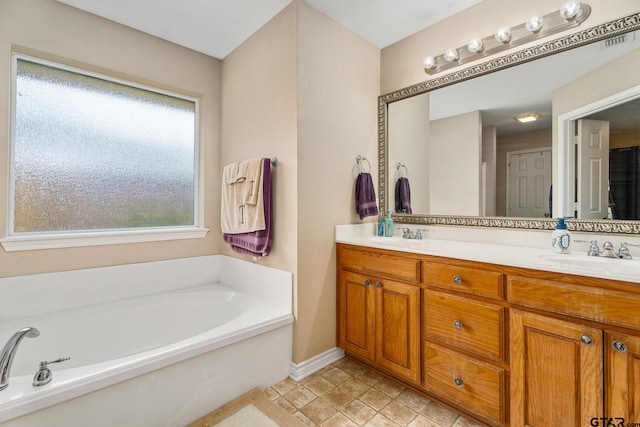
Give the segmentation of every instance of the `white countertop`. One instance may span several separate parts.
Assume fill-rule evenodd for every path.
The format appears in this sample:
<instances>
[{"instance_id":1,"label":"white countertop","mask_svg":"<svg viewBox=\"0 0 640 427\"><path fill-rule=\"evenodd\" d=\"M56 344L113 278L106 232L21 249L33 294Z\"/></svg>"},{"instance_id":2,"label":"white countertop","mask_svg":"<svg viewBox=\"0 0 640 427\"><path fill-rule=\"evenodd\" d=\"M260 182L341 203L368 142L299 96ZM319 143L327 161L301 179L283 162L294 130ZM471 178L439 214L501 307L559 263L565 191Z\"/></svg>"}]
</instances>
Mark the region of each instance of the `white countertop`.
<instances>
[{"instance_id":1,"label":"white countertop","mask_svg":"<svg viewBox=\"0 0 640 427\"><path fill-rule=\"evenodd\" d=\"M569 254L556 254L550 247L551 231L517 231L511 235L502 234L506 230L484 230L485 237L478 237L479 230L462 230L462 236L460 230L444 227L419 227L425 230L423 239L419 240L404 239L399 236L389 238L374 236L373 232L375 228L372 224L336 226L335 242L403 252L437 256L502 265L578 275L640 283L640 259L627 260L587 256L585 251L581 249L589 243L575 244L576 248ZM468 236L471 241L460 240L464 235ZM444 238L448 233L452 236L451 240ZM488 243L482 239L492 241L501 243ZM543 243L548 241L549 246L545 247Z\"/></svg>"}]
</instances>

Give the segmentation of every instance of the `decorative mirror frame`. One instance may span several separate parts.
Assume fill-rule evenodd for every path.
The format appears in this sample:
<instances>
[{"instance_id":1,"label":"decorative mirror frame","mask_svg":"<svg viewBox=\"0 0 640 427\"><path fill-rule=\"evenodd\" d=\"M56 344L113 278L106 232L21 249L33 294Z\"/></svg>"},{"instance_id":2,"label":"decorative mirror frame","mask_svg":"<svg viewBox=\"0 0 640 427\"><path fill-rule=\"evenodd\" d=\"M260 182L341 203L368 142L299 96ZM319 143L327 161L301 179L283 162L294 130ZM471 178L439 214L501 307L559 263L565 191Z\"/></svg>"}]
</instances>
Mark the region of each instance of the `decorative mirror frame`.
<instances>
[{"instance_id":1,"label":"decorative mirror frame","mask_svg":"<svg viewBox=\"0 0 640 427\"><path fill-rule=\"evenodd\" d=\"M378 97L378 183L380 212L386 212L387 191L386 187L388 155L387 150L387 142L388 130L387 104L477 77L599 41L628 32L640 29L640 11L633 14L586 29L578 32L509 54L404 88ZM394 215L391 217L398 223L433 225L477 226L486 227L552 230L555 226L556 220L552 218L477 217L459 216L437 216L413 214ZM640 234L640 221L618 220L584 220L574 219L567 221L568 228L574 231L586 232Z\"/></svg>"}]
</instances>

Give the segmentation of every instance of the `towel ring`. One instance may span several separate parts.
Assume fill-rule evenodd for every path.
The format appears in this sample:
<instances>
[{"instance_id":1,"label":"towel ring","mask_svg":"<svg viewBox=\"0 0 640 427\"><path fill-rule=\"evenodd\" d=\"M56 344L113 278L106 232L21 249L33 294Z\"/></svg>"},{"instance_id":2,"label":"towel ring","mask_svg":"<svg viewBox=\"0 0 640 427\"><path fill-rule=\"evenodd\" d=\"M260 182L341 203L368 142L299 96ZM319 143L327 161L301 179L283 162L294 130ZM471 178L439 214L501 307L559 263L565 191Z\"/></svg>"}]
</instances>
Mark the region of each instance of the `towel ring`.
<instances>
[{"instance_id":1,"label":"towel ring","mask_svg":"<svg viewBox=\"0 0 640 427\"><path fill-rule=\"evenodd\" d=\"M398 162L397 165L397 170L400 171L400 175L406 177L408 176L408 169L405 165ZM402 175L402 171L399 170L402 168L404 168L406 174Z\"/></svg>"},{"instance_id":2,"label":"towel ring","mask_svg":"<svg viewBox=\"0 0 640 427\"><path fill-rule=\"evenodd\" d=\"M366 172L370 172L371 170L371 165L368 159L361 155L358 155L356 158L356 166L355 164L354 169L357 167L359 173ZM368 165L368 171L364 171L362 168L362 161L366 161Z\"/></svg>"}]
</instances>

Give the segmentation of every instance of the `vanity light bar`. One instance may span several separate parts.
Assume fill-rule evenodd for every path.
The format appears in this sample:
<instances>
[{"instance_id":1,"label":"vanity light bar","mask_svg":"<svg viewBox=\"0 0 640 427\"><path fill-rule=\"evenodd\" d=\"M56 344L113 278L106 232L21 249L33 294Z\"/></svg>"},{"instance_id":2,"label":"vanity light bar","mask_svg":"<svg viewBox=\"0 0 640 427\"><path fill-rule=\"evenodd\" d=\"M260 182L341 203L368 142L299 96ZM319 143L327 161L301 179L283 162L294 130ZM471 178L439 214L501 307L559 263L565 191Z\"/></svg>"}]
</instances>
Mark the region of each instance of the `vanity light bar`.
<instances>
[{"instance_id":1,"label":"vanity light bar","mask_svg":"<svg viewBox=\"0 0 640 427\"><path fill-rule=\"evenodd\" d=\"M590 5L573 0L563 4L560 10L543 16L536 16L515 27L500 27L495 34L481 39L473 39L465 46L448 49L442 54L436 57L429 56L424 59L424 69L427 74L435 74L443 71L523 44L544 37L578 26L587 19L591 11Z\"/></svg>"}]
</instances>

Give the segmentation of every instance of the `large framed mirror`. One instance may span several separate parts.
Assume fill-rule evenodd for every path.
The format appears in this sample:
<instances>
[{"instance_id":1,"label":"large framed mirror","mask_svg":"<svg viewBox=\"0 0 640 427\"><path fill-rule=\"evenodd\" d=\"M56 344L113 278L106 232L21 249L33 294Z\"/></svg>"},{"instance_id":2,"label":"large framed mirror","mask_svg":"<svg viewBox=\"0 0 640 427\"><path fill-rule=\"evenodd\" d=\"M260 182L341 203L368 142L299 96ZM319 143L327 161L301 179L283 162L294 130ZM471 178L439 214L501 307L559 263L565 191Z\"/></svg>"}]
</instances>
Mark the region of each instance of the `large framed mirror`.
<instances>
[{"instance_id":1,"label":"large framed mirror","mask_svg":"<svg viewBox=\"0 0 640 427\"><path fill-rule=\"evenodd\" d=\"M382 96L378 97L379 131L378 161L380 211L391 210L397 223L537 229L553 229L556 217L571 217L570 226L575 231L640 234L640 74L637 69L640 59L640 12L450 73ZM404 209L397 196L401 177L410 183L410 210ZM515 117L529 113L538 117L536 121L520 124ZM595 145L601 147L598 153L581 151Z\"/></svg>"}]
</instances>

